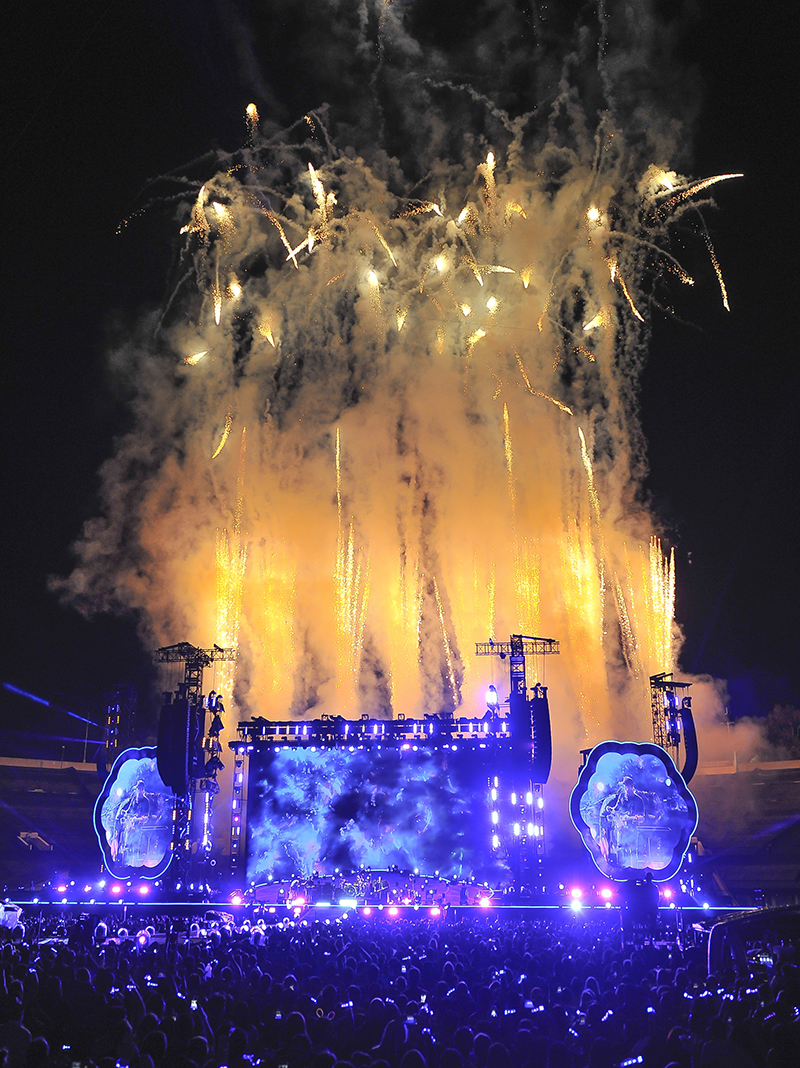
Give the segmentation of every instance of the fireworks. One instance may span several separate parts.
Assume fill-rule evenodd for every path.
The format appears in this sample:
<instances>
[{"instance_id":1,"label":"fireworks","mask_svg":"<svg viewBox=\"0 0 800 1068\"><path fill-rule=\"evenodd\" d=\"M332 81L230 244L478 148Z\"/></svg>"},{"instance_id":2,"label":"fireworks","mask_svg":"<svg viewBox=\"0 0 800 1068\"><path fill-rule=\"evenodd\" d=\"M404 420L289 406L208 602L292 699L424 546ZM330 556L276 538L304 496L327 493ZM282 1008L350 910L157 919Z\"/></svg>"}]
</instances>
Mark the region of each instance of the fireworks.
<instances>
[{"instance_id":1,"label":"fireworks","mask_svg":"<svg viewBox=\"0 0 800 1068\"><path fill-rule=\"evenodd\" d=\"M409 714L480 707L485 680L472 655L473 642L520 631L558 638L563 647L550 699L568 715L576 739L598 741L618 724L647 723L646 676L674 666L674 555L664 559L652 519L636 499L640 444L632 402L655 286L693 281L667 247L671 221L696 209L698 195L732 174L692 182L631 147L608 115L592 133L578 107L558 98L566 133L534 131L530 114L513 122L473 92L498 140L488 145L485 131L465 139L462 156L449 162L431 150L404 187L402 165L371 145L339 149L322 113L270 138L261 133L256 106L247 107L248 143L187 199L182 231L195 293L162 331L186 357L178 380L171 370L147 384L154 402L120 452L121 467L144 439L158 441L158 462L145 490L133 495L151 571L143 585L133 564L114 575L117 596L146 610L160 644L181 639L239 647L241 668L235 696L243 714ZM109 494L110 523L123 529L122 494ZM248 450L226 448L236 417ZM713 266L727 303L718 263L709 242Z\"/></svg>"},{"instance_id":2,"label":"fireworks","mask_svg":"<svg viewBox=\"0 0 800 1068\"><path fill-rule=\"evenodd\" d=\"M439 677L438 705L459 705L474 683L466 649L487 629L555 632L595 660L576 698L585 724L601 719L610 630L616 629L626 663L636 679L671 656L671 620L664 597L656 602L652 580L642 588L630 575L627 547L614 528L620 501L603 501L625 468L624 454L614 461L597 441L612 432L624 443L619 385L612 368L626 312L644 322L619 266L624 249L609 222L611 208L592 202L584 211L587 228L558 219L530 175L508 174L492 151L475 168L475 186L452 216L440 205L458 203L458 190L393 210L385 190L382 218L373 203L375 178L362 162L343 159L306 165L311 200L303 201L302 170L282 212L259 207L270 224L257 238L268 255L276 232L291 274L283 274L279 253L265 287L246 277L241 265L252 249L253 188L240 189L230 174L206 182L226 204L222 251L205 240L195 248L203 278L207 259L237 281L236 298L257 326L246 375L250 392L265 389L272 420L259 445L274 478L254 474L277 528L287 510L306 515L321 535L292 566L295 612L301 611L300 575L310 573L316 590L324 588L325 558L331 560L332 588L313 608L336 636L329 664L332 708L351 711L371 688L364 678L367 644L374 644L390 707L397 711L397 692L414 693L413 708L428 704ZM577 331L565 305L579 275L585 281L579 307L595 307ZM324 509L319 494L326 481L335 487L335 535L326 547ZM592 396L588 407L551 367L554 351ZM380 620L371 590L378 573L399 608ZM282 646L287 676L303 670L303 645ZM545 235L558 261L537 263L529 258L537 236ZM577 437L565 439L560 419L582 411ZM349 502L344 500L342 434L347 426ZM618 422L598 418L594 406L603 396ZM290 389L275 388L286 359L292 364ZM524 458L517 464L511 433L512 410ZM498 279L496 293L477 299L490 276ZM215 282L208 292L216 316L221 307ZM551 403L553 416L533 406L535 397ZM277 538L284 547L293 541L289 526ZM294 635L313 625L295 616ZM506 496L499 485L498 465L505 467ZM626 272L636 280L636 260L628 260ZM593 373L581 372L581 362L600 365ZM298 466L280 471L290 453ZM343 190L365 197L345 203ZM236 234L249 230L247 243L237 243ZM216 456L230 431L230 414ZM251 650L256 669L263 653Z\"/></svg>"}]
</instances>

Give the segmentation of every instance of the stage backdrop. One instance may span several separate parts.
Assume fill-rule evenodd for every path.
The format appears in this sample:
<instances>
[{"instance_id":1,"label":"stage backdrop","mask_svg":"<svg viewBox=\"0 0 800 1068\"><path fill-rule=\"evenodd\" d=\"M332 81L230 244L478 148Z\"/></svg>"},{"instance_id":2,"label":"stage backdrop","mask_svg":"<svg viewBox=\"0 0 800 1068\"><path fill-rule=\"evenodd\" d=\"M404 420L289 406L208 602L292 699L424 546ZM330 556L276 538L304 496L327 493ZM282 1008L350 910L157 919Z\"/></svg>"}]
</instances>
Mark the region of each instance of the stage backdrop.
<instances>
[{"instance_id":1,"label":"stage backdrop","mask_svg":"<svg viewBox=\"0 0 800 1068\"><path fill-rule=\"evenodd\" d=\"M248 880L252 883L346 872L362 867L377 870L391 867L450 878L474 878L497 885L507 873L504 861L492 847L493 827L489 808L495 769L489 751L455 746L448 749L382 748L284 748L255 751L250 756L247 833Z\"/></svg>"}]
</instances>

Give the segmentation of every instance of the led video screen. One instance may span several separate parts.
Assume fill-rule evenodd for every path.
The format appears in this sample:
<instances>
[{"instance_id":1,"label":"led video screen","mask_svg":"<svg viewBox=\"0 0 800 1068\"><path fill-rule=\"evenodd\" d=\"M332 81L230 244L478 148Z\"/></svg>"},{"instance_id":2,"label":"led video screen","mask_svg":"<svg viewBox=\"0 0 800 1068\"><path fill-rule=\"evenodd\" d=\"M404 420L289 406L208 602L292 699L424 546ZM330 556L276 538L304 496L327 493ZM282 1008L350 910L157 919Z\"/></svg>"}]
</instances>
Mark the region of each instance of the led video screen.
<instances>
[{"instance_id":1,"label":"led video screen","mask_svg":"<svg viewBox=\"0 0 800 1068\"><path fill-rule=\"evenodd\" d=\"M620 880L641 878L648 870L659 880L669 879L679 871L698 819L696 803L668 753L654 744L607 741L595 747L589 755L569 801L572 819L599 870L607 877Z\"/></svg>"},{"instance_id":2,"label":"led video screen","mask_svg":"<svg viewBox=\"0 0 800 1068\"><path fill-rule=\"evenodd\" d=\"M163 782L158 772L155 747L127 749L117 757L95 805L94 824L106 868L116 878L127 878L134 875L155 880L163 874L171 859L173 793Z\"/></svg>"},{"instance_id":3,"label":"led video screen","mask_svg":"<svg viewBox=\"0 0 800 1068\"><path fill-rule=\"evenodd\" d=\"M500 879L504 870L500 861L492 856L488 782L493 770L488 750L451 749L425 750L402 749L286 748L251 753L250 762L247 830L248 880L257 884L265 881L301 878L360 869L382 870L395 865L400 869L451 878Z\"/></svg>"}]
</instances>

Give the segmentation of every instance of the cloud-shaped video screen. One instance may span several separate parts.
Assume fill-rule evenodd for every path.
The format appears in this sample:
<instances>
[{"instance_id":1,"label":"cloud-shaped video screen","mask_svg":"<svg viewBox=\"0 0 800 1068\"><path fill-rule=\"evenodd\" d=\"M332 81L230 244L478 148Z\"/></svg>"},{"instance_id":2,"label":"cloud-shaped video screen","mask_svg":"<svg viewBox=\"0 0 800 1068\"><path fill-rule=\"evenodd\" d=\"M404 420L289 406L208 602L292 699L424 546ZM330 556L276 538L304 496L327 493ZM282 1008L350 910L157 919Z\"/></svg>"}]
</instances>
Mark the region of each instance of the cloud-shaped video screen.
<instances>
[{"instance_id":1,"label":"cloud-shaped video screen","mask_svg":"<svg viewBox=\"0 0 800 1068\"><path fill-rule=\"evenodd\" d=\"M106 868L116 878L140 877L154 879L164 873L171 859L173 793L163 782L157 770L156 749L152 747L126 750L117 757L95 805L94 824Z\"/></svg>"},{"instance_id":2,"label":"cloud-shaped video screen","mask_svg":"<svg viewBox=\"0 0 800 1068\"><path fill-rule=\"evenodd\" d=\"M450 878L496 879L506 870L492 857L488 778L491 772L489 753L461 748L430 750L399 749L285 748L251 753L250 760L247 843L249 881L258 883L271 879L293 879L364 869L383 870L392 867Z\"/></svg>"},{"instance_id":3,"label":"cloud-shaped video screen","mask_svg":"<svg viewBox=\"0 0 800 1068\"><path fill-rule=\"evenodd\" d=\"M658 881L669 879L679 871L698 821L697 804L666 750L651 743L605 741L591 751L570 798L570 812L574 823L599 870L608 878L620 880L641 878L649 870Z\"/></svg>"}]
</instances>

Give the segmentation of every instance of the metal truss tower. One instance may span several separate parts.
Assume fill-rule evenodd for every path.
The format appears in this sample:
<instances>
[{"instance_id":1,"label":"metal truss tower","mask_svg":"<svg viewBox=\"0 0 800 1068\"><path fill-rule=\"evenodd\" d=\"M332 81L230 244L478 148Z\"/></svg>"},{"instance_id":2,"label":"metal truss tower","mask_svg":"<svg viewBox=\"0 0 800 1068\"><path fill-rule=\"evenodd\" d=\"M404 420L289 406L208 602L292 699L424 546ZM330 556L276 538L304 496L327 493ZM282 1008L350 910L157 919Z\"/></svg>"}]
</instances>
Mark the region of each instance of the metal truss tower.
<instances>
[{"instance_id":1,"label":"metal truss tower","mask_svg":"<svg viewBox=\"0 0 800 1068\"><path fill-rule=\"evenodd\" d=\"M216 776L223 766L219 756L221 749L219 735L223 729L220 714L225 711L222 702L213 692L205 701L203 697L203 670L213 663L236 661L237 650L215 646L211 649L199 649L186 641L156 650L154 658L159 663L185 663L184 679L176 699L163 707L159 727L158 763L164 779L164 769L169 769L167 783L175 792L172 848L175 859L165 878L177 895L189 897L196 891L202 896L207 887L207 866L211 845L210 820L213 797L220 791ZM193 833L195 799L198 789L202 795L202 830L199 836ZM196 877L191 874L194 856L200 861ZM206 732L206 711L213 715L211 728Z\"/></svg>"}]
</instances>

